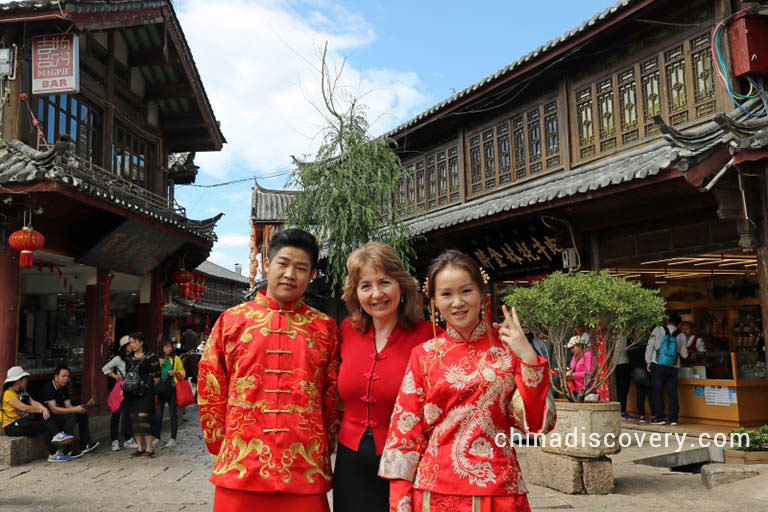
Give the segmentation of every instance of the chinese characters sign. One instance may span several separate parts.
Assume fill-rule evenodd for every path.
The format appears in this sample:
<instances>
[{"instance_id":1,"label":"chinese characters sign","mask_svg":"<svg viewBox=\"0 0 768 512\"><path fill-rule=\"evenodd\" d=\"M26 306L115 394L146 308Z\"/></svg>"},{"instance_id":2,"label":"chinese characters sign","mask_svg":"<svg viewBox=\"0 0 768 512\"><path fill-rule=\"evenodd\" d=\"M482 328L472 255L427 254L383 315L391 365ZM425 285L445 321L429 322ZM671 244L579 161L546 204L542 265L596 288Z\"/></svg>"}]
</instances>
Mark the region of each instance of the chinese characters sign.
<instances>
[{"instance_id":1,"label":"chinese characters sign","mask_svg":"<svg viewBox=\"0 0 768 512\"><path fill-rule=\"evenodd\" d=\"M562 261L561 250L552 231L535 225L513 227L501 233L471 239L468 253L490 274L501 277L527 275L537 279L556 270L562 269Z\"/></svg>"},{"instance_id":2,"label":"chinese characters sign","mask_svg":"<svg viewBox=\"0 0 768 512\"><path fill-rule=\"evenodd\" d=\"M79 49L78 36L73 33L38 36L32 38L32 94L52 94L79 93Z\"/></svg>"},{"instance_id":3,"label":"chinese characters sign","mask_svg":"<svg viewBox=\"0 0 768 512\"><path fill-rule=\"evenodd\" d=\"M125 220L122 224L92 248L85 254L76 259L76 262L136 275L144 275L153 269L182 245L183 240L163 230L132 220Z\"/></svg>"}]
</instances>

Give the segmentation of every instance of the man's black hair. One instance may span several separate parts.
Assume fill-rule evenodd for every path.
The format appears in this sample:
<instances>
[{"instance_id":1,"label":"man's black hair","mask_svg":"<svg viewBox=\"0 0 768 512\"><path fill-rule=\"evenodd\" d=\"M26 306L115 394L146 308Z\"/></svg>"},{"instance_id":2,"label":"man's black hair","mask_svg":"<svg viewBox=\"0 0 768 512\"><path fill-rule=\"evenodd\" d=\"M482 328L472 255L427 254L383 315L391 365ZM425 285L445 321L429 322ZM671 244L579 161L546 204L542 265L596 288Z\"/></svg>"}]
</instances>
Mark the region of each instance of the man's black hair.
<instances>
[{"instance_id":1,"label":"man's black hair","mask_svg":"<svg viewBox=\"0 0 768 512\"><path fill-rule=\"evenodd\" d=\"M311 234L305 231L298 229L286 229L275 233L271 240L267 258L271 261L277 252L284 247L292 247L300 249L306 252L310 258L311 268L314 269L317 267L319 255L319 248L316 238Z\"/></svg>"},{"instance_id":2,"label":"man's black hair","mask_svg":"<svg viewBox=\"0 0 768 512\"><path fill-rule=\"evenodd\" d=\"M142 344L145 340L143 333L140 331L135 331L129 334L129 338L132 338L142 342Z\"/></svg>"},{"instance_id":3,"label":"man's black hair","mask_svg":"<svg viewBox=\"0 0 768 512\"><path fill-rule=\"evenodd\" d=\"M58 376L62 370L66 370L71 372L71 371L67 364L62 362L58 364L55 368L54 373L55 376Z\"/></svg>"},{"instance_id":4,"label":"man's black hair","mask_svg":"<svg viewBox=\"0 0 768 512\"><path fill-rule=\"evenodd\" d=\"M678 327L682 320L680 315L677 313L670 313L668 317L669 323L670 323Z\"/></svg>"}]
</instances>

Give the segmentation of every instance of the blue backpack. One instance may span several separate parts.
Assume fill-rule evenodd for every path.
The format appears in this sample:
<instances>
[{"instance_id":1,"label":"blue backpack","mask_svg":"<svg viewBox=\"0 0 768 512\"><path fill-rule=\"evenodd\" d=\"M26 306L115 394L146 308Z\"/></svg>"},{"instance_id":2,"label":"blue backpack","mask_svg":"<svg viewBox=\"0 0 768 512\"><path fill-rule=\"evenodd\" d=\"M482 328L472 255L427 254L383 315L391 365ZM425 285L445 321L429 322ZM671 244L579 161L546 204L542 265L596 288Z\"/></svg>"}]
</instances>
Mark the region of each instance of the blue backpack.
<instances>
[{"instance_id":1,"label":"blue backpack","mask_svg":"<svg viewBox=\"0 0 768 512\"><path fill-rule=\"evenodd\" d=\"M670 332L667 327L663 327L665 334L660 347L657 351L657 364L662 366L673 367L677 364L678 350L677 341L678 331Z\"/></svg>"}]
</instances>

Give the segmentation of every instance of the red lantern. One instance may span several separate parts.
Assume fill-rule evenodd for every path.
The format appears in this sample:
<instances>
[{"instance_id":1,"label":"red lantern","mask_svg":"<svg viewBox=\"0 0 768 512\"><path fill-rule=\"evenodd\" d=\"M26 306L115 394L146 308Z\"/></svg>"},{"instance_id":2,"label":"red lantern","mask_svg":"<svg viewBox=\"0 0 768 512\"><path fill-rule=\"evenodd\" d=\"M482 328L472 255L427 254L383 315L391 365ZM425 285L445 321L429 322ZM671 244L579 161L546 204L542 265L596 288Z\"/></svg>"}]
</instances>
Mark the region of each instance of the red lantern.
<instances>
[{"instance_id":1,"label":"red lantern","mask_svg":"<svg viewBox=\"0 0 768 512\"><path fill-rule=\"evenodd\" d=\"M171 278L174 283L181 285L192 281L193 277L193 273L189 271L184 268L180 268L171 274Z\"/></svg>"},{"instance_id":2,"label":"red lantern","mask_svg":"<svg viewBox=\"0 0 768 512\"><path fill-rule=\"evenodd\" d=\"M45 237L39 232L35 230L30 226L12 233L9 239L9 244L21 253L19 263L20 267L32 267L34 259L34 252L42 248L45 243Z\"/></svg>"}]
</instances>

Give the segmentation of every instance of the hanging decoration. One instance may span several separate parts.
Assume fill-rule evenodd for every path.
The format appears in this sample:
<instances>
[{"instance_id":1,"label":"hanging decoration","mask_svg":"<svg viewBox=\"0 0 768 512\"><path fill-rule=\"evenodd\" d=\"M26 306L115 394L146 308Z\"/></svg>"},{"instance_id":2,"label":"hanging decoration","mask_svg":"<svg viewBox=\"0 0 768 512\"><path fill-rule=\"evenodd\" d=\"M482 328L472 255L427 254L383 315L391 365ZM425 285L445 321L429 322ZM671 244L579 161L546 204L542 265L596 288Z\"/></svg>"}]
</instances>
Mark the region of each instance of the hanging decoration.
<instances>
[{"instance_id":1,"label":"hanging decoration","mask_svg":"<svg viewBox=\"0 0 768 512\"><path fill-rule=\"evenodd\" d=\"M9 238L9 244L15 249L20 252L19 265L26 268L32 267L34 259L34 252L43 248L45 241L45 237L39 232L33 229L31 224L32 210L24 212L24 217L23 228L11 234Z\"/></svg>"},{"instance_id":2,"label":"hanging decoration","mask_svg":"<svg viewBox=\"0 0 768 512\"><path fill-rule=\"evenodd\" d=\"M105 277L104 286L104 342L107 347L112 342L113 336L110 319L110 293L111 283L114 277L113 273L109 272Z\"/></svg>"}]
</instances>

